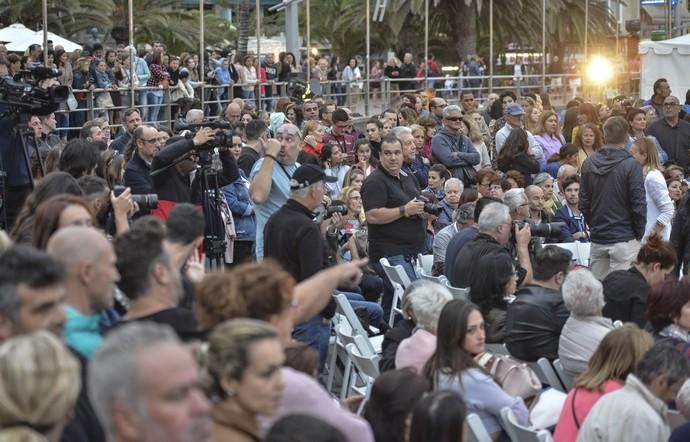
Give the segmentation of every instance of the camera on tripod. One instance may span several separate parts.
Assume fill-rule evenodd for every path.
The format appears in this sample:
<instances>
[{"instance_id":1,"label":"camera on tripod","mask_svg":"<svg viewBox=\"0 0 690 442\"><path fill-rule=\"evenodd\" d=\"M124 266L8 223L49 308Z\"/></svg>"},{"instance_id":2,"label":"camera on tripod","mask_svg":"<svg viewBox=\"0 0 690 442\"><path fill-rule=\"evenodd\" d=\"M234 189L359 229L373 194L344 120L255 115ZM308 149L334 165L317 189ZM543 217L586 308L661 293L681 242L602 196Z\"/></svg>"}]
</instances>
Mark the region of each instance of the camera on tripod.
<instances>
[{"instance_id":1,"label":"camera on tripod","mask_svg":"<svg viewBox=\"0 0 690 442\"><path fill-rule=\"evenodd\" d=\"M213 129L219 129L219 131L215 134L214 139L203 145L194 147L196 151L211 150L217 147L220 149L226 148L232 145L232 141L233 133L231 124L229 122L218 120L214 121L190 124L180 121L176 121L174 124L174 128L178 133L184 131L189 131L188 137L193 137L199 129L199 128L206 127Z\"/></svg>"},{"instance_id":2,"label":"camera on tripod","mask_svg":"<svg viewBox=\"0 0 690 442\"><path fill-rule=\"evenodd\" d=\"M47 79L59 77L62 73L46 67L36 67L30 70L19 71L13 78L0 78L0 102L8 104L11 110L21 113L36 115L47 115L58 109L60 103L66 101L69 95L69 87L61 85L56 85L45 88L40 87L40 82Z\"/></svg>"}]
</instances>

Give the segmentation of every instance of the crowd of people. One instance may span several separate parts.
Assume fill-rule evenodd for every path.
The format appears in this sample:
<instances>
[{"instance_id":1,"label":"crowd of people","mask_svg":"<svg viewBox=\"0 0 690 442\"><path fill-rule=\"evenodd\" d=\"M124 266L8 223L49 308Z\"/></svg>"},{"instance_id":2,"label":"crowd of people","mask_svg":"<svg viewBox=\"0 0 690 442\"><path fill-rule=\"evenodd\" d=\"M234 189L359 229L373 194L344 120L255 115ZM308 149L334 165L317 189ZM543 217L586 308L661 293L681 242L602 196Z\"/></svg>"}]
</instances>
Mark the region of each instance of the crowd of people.
<instances>
[{"instance_id":1,"label":"crowd of people","mask_svg":"<svg viewBox=\"0 0 690 442\"><path fill-rule=\"evenodd\" d=\"M269 113L257 114L251 89L233 99L210 121L193 101L185 109L182 128L176 133L156 123L156 114L133 106L121 113L122 130L111 138L107 116L83 122L77 136L66 141L56 134L55 108L31 117L27 159L16 155L16 137L0 145L7 176L0 278L0 440L98 441L459 441L468 430L462 423L473 413L494 440L507 440L505 409L519 425L553 432L556 441L687 441L690 423L677 424L672 434L667 415L671 405L690 420L690 282L690 198L686 179L690 155L690 123L666 81L660 78L648 103L635 104L619 96L606 105L575 99L561 112L551 107L548 94L517 96L511 91L489 96L482 106L471 90L461 92L457 105L424 93L403 93L382 114L356 122L351 110L317 94L307 101L280 97ZM343 304L352 308L366 333L383 336L378 375L368 397L351 396L338 403L321 382L339 369L333 326L343 323ZM558 360L574 385L566 395L541 383L524 363ZM169 76L160 46L147 57L132 61L163 81ZM100 81L110 80L109 53L96 51L83 64ZM397 267L408 279L403 295L387 275L388 265ZM570 246L587 244L591 252L587 265L574 261ZM433 255L427 269L418 255ZM511 377L495 367L510 365ZM155 89L148 103L159 104Z\"/></svg>"}]
</instances>

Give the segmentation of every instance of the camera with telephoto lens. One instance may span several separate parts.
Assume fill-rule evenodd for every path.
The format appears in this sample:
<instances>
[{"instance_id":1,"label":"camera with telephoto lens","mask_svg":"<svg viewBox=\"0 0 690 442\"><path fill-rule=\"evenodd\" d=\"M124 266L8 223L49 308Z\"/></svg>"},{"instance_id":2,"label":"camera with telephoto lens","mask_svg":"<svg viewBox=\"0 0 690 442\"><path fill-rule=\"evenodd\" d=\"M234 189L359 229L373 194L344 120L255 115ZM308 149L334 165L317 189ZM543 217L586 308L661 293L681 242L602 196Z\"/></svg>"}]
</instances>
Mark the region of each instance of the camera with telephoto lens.
<instances>
[{"instance_id":1,"label":"camera with telephoto lens","mask_svg":"<svg viewBox=\"0 0 690 442\"><path fill-rule=\"evenodd\" d=\"M425 213L436 216L440 215L443 209L436 203L432 203L430 199L422 195L416 196L416 201L425 203L423 209Z\"/></svg>"},{"instance_id":2,"label":"camera with telephoto lens","mask_svg":"<svg viewBox=\"0 0 690 442\"><path fill-rule=\"evenodd\" d=\"M220 129L215 135L213 139L202 145L195 146L195 151L210 150L216 147L221 148L227 148L231 146L233 134L231 123L224 121L218 120L207 122L188 124L179 120L174 123L174 128L176 132L189 131L188 138L193 138L199 128L206 127L213 129Z\"/></svg>"},{"instance_id":3,"label":"camera with telephoto lens","mask_svg":"<svg viewBox=\"0 0 690 442\"><path fill-rule=\"evenodd\" d=\"M324 219L331 218L334 214L338 213L343 216L347 216L348 210L347 206L344 201L337 200L333 200L330 205L326 206L325 211Z\"/></svg>"},{"instance_id":4,"label":"camera with telephoto lens","mask_svg":"<svg viewBox=\"0 0 690 442\"><path fill-rule=\"evenodd\" d=\"M133 202L136 202L139 206L140 209L145 209L150 210L158 208L158 194L132 194L131 197ZM114 195L118 197L126 190L126 186L116 185L113 188Z\"/></svg>"},{"instance_id":5,"label":"camera with telephoto lens","mask_svg":"<svg viewBox=\"0 0 690 442\"><path fill-rule=\"evenodd\" d=\"M530 221L520 221L516 220L512 222L512 226L516 226L521 230L525 224L529 224L530 230L532 236L541 237L545 238L560 234L560 229L566 225L564 222L539 223L535 223ZM514 235L514 227L513 227L511 231Z\"/></svg>"}]
</instances>

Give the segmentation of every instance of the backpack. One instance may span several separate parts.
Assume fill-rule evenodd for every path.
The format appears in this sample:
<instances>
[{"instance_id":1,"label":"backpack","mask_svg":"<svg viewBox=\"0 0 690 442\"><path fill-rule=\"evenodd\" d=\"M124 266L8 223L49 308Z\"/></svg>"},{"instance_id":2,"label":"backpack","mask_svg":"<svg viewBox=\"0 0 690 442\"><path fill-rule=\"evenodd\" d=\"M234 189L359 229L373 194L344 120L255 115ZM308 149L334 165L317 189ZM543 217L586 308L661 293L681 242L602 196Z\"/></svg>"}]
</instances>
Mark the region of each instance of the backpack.
<instances>
[{"instance_id":1,"label":"backpack","mask_svg":"<svg viewBox=\"0 0 690 442\"><path fill-rule=\"evenodd\" d=\"M506 393L512 396L517 396L526 399L534 396L541 390L542 385L535 373L525 364L516 361L509 356L505 355L486 352L478 359L478 364L486 370L501 386Z\"/></svg>"}]
</instances>

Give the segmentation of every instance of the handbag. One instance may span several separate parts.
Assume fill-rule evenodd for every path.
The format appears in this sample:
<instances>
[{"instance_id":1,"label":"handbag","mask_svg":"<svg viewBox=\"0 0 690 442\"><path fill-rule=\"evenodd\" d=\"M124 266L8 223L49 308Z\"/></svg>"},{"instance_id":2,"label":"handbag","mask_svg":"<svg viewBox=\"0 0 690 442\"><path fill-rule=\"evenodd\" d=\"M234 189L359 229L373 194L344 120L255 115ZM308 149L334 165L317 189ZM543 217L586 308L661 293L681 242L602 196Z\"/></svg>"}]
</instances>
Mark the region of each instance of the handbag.
<instances>
[{"instance_id":1,"label":"handbag","mask_svg":"<svg viewBox=\"0 0 690 442\"><path fill-rule=\"evenodd\" d=\"M77 100L73 92L70 91L67 100L67 105L70 111L73 111L77 109L79 105Z\"/></svg>"},{"instance_id":2,"label":"handbag","mask_svg":"<svg viewBox=\"0 0 690 442\"><path fill-rule=\"evenodd\" d=\"M103 92L96 97L96 104L98 108L110 108L114 107L114 105L110 92Z\"/></svg>"},{"instance_id":3,"label":"handbag","mask_svg":"<svg viewBox=\"0 0 690 442\"><path fill-rule=\"evenodd\" d=\"M541 390L542 385L535 373L526 364L515 361L510 356L486 352L479 359L478 364L486 370L501 386L506 393L512 396L517 396L525 399L536 395Z\"/></svg>"}]
</instances>

